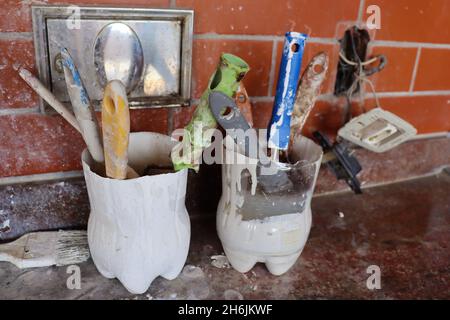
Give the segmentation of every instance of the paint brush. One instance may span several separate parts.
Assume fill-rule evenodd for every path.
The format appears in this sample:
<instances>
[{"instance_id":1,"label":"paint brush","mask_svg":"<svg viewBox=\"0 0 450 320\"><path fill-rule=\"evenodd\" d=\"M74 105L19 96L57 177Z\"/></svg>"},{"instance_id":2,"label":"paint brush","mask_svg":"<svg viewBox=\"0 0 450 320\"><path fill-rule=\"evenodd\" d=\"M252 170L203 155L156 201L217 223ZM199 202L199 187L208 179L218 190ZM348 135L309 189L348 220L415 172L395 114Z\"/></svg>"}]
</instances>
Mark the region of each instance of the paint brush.
<instances>
[{"instance_id":1,"label":"paint brush","mask_svg":"<svg viewBox=\"0 0 450 320\"><path fill-rule=\"evenodd\" d=\"M20 68L19 73L20 77L44 100L55 110L68 122L79 132L81 132L79 125L74 115L60 102L58 100L38 79L31 74L31 72L23 68Z\"/></svg>"},{"instance_id":2,"label":"paint brush","mask_svg":"<svg viewBox=\"0 0 450 320\"><path fill-rule=\"evenodd\" d=\"M51 231L49 232L39 232L29 233L12 242L0 245L0 261L4 261L12 263L21 269L37 267L45 267L54 265L59 266L81 263L87 260L90 256L86 231Z\"/></svg>"},{"instance_id":3,"label":"paint brush","mask_svg":"<svg viewBox=\"0 0 450 320\"><path fill-rule=\"evenodd\" d=\"M67 50L64 47L61 51L62 61L64 72L67 89L72 105L73 110L75 115L85 142L92 157L96 162L100 163L104 162L103 146L102 146L100 129L98 124L93 105L92 105L79 73L72 58Z\"/></svg>"},{"instance_id":4,"label":"paint brush","mask_svg":"<svg viewBox=\"0 0 450 320\"><path fill-rule=\"evenodd\" d=\"M73 114L44 86L38 79L31 74L31 72L23 68L20 67L19 74L24 81L43 99L52 107L75 129L84 137L80 127L77 120ZM138 178L139 176L134 169L129 166L127 168L127 179Z\"/></svg>"}]
</instances>

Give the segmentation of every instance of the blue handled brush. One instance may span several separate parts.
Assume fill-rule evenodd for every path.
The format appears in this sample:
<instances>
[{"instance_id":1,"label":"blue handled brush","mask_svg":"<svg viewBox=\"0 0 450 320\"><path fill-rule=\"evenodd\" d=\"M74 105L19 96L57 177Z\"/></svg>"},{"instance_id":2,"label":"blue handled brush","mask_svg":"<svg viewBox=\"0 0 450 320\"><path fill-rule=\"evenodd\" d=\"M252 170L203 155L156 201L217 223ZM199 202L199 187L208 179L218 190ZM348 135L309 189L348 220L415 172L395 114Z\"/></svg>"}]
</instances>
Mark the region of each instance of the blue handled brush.
<instances>
[{"instance_id":1,"label":"blue handled brush","mask_svg":"<svg viewBox=\"0 0 450 320\"><path fill-rule=\"evenodd\" d=\"M298 83L300 75L301 66L305 43L307 36L303 34L295 32L287 32L285 35L285 41L280 66L277 87L272 116L268 129L268 147L273 149L284 150L288 148L290 132L290 121L294 105Z\"/></svg>"}]
</instances>

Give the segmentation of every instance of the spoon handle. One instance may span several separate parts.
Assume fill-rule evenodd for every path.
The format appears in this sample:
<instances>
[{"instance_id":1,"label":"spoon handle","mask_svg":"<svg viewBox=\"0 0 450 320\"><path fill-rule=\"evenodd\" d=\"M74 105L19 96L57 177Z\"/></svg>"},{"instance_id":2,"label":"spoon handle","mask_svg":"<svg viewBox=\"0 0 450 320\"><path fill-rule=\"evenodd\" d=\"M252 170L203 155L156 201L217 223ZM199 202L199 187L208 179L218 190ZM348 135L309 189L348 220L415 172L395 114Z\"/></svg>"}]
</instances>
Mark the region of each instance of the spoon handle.
<instances>
[{"instance_id":1,"label":"spoon handle","mask_svg":"<svg viewBox=\"0 0 450 320\"><path fill-rule=\"evenodd\" d=\"M127 175L128 154L128 150L130 126L130 117L127 97L125 88L121 81L113 80L106 85L102 106L102 122L104 150L106 173L107 176L114 179L126 179Z\"/></svg>"}]
</instances>

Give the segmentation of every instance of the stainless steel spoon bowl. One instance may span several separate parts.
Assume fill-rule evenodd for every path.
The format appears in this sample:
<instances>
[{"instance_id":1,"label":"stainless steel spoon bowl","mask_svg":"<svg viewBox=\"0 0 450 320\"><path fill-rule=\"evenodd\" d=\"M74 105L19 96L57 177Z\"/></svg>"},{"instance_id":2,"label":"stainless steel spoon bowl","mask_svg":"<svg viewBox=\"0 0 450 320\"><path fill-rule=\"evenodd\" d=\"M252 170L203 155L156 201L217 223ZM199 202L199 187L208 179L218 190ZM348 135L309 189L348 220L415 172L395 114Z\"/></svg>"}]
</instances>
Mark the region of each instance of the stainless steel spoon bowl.
<instances>
[{"instance_id":1,"label":"stainless steel spoon bowl","mask_svg":"<svg viewBox=\"0 0 450 320\"><path fill-rule=\"evenodd\" d=\"M119 22L115 22L107 25L100 31L95 42L94 49L94 64L97 72L98 80L103 89L110 80L120 80L124 85L129 94L137 85L142 75L144 65L143 50L139 39L134 31L126 24Z\"/></svg>"}]
</instances>

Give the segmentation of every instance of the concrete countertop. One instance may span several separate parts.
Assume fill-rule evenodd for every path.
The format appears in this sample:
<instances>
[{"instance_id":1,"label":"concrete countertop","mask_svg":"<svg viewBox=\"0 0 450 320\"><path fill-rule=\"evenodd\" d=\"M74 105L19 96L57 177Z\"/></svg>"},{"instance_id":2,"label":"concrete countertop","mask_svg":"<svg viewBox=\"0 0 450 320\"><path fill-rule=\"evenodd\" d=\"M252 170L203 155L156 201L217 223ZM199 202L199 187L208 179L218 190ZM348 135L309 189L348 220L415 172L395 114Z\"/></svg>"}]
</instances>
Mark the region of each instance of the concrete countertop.
<instances>
[{"instance_id":1,"label":"concrete countertop","mask_svg":"<svg viewBox=\"0 0 450 320\"><path fill-rule=\"evenodd\" d=\"M66 285L68 275L65 267L53 267L37 269L21 270L7 263L0 263L0 299L232 299L313 299L317 298L384 299L416 299L431 298L450 299L450 176L444 172L437 175L368 189L361 195L355 195L347 192L320 196L313 199L313 225L309 239L300 258L292 269L282 276L274 276L268 273L264 265L259 264L248 273L242 274L230 268L218 268L212 265L211 256L222 254L222 248L215 229L214 211L207 215L195 215L191 216L192 234L190 251L184 271L177 279L170 281L157 277L146 294L140 295L129 294L117 280L108 280L99 274L91 260L80 265L81 275L81 290L69 290ZM367 268L372 265L379 266L381 273L381 289L369 290L366 285L368 277Z\"/></svg>"}]
</instances>

